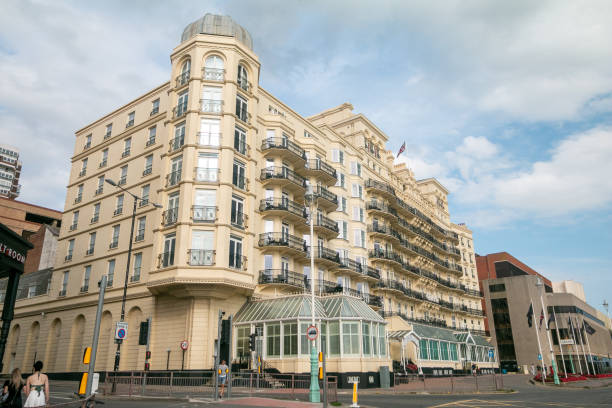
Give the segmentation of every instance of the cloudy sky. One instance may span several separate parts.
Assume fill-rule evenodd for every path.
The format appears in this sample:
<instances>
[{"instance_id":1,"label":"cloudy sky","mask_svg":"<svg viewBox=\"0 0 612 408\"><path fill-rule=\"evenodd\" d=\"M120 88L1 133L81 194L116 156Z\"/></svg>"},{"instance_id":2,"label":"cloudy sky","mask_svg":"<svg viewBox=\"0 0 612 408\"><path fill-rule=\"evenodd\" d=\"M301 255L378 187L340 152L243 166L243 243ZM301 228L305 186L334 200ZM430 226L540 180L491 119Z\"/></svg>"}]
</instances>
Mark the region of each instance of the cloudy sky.
<instances>
[{"instance_id":1,"label":"cloudy sky","mask_svg":"<svg viewBox=\"0 0 612 408\"><path fill-rule=\"evenodd\" d=\"M389 135L389 148L396 151L405 140L407 148L399 160L406 162L419 178L437 177L449 188L451 212L454 222L465 222L473 228L478 253L507 251L553 280L574 279L584 283L589 302L599 308L604 298L611 302L612 274L612 68L612 1L373 1L179 1L106 1L102 2L3 0L0 16L0 141L19 147L23 163L22 200L62 210L75 130L169 79L169 55L185 26L207 12L228 14L250 31L262 65L260 84L304 116L349 101Z\"/></svg>"}]
</instances>

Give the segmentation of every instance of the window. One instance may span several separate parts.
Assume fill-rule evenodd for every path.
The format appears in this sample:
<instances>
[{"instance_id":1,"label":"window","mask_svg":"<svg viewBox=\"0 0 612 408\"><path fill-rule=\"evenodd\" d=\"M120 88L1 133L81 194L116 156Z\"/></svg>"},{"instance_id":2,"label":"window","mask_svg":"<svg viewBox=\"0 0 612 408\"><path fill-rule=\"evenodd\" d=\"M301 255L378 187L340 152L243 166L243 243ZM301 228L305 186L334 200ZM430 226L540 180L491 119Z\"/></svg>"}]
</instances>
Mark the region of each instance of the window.
<instances>
[{"instance_id":1,"label":"window","mask_svg":"<svg viewBox=\"0 0 612 408\"><path fill-rule=\"evenodd\" d=\"M298 352L298 340L297 323L284 323L283 326L284 331L283 340L283 356L297 356Z\"/></svg>"},{"instance_id":2,"label":"window","mask_svg":"<svg viewBox=\"0 0 612 408\"><path fill-rule=\"evenodd\" d=\"M439 360L439 352L438 345L439 347L439 342L434 340L429 340L429 344L430 358L432 360Z\"/></svg>"},{"instance_id":3,"label":"window","mask_svg":"<svg viewBox=\"0 0 612 408\"><path fill-rule=\"evenodd\" d=\"M73 212L73 216L72 223L70 227L70 231L77 229L79 216L79 212L78 210Z\"/></svg>"},{"instance_id":4,"label":"window","mask_svg":"<svg viewBox=\"0 0 612 408\"><path fill-rule=\"evenodd\" d=\"M152 101L152 112L151 110L150 116L152 116L158 113L159 113L160 101L160 99L154 99L156 100Z\"/></svg>"},{"instance_id":5,"label":"window","mask_svg":"<svg viewBox=\"0 0 612 408\"><path fill-rule=\"evenodd\" d=\"M336 149L332 149L332 162L344 164L344 153L342 150Z\"/></svg>"},{"instance_id":6,"label":"window","mask_svg":"<svg viewBox=\"0 0 612 408\"><path fill-rule=\"evenodd\" d=\"M212 146L216 147L219 146L220 138L221 135L220 130L220 121L217 119L205 119L201 119L199 138L199 144L203 146Z\"/></svg>"},{"instance_id":7,"label":"window","mask_svg":"<svg viewBox=\"0 0 612 408\"><path fill-rule=\"evenodd\" d=\"M198 166L196 176L197 181L212 182L218 182L218 154L214 153L200 153L198 160Z\"/></svg>"},{"instance_id":8,"label":"window","mask_svg":"<svg viewBox=\"0 0 612 408\"><path fill-rule=\"evenodd\" d=\"M126 128L128 128L134 125L135 117L135 112L133 111L128 114L128 119L126 124Z\"/></svg>"},{"instance_id":9,"label":"window","mask_svg":"<svg viewBox=\"0 0 612 408\"><path fill-rule=\"evenodd\" d=\"M245 223L243 209L243 202L242 198L233 195L231 203L231 224L239 227L244 229Z\"/></svg>"},{"instance_id":10,"label":"window","mask_svg":"<svg viewBox=\"0 0 612 408\"><path fill-rule=\"evenodd\" d=\"M170 266L174 264L174 260L175 246L176 237L174 233L164 236L164 251L161 257L161 266L166 267Z\"/></svg>"},{"instance_id":11,"label":"window","mask_svg":"<svg viewBox=\"0 0 612 408\"><path fill-rule=\"evenodd\" d=\"M85 137L85 141L84 150L89 149L91 147L92 135L90 134Z\"/></svg>"},{"instance_id":12,"label":"window","mask_svg":"<svg viewBox=\"0 0 612 408\"><path fill-rule=\"evenodd\" d=\"M244 163L240 162L241 161L234 160L233 166L233 170L232 181L233 185L243 190L246 190L245 167Z\"/></svg>"},{"instance_id":13,"label":"window","mask_svg":"<svg viewBox=\"0 0 612 408\"><path fill-rule=\"evenodd\" d=\"M190 265L214 265L214 231L193 230L192 235L192 244L190 252L190 257L189 259Z\"/></svg>"},{"instance_id":14,"label":"window","mask_svg":"<svg viewBox=\"0 0 612 408\"><path fill-rule=\"evenodd\" d=\"M347 323L342 323L343 339L343 355L355 355L359 354L359 322L349 322Z\"/></svg>"},{"instance_id":15,"label":"window","mask_svg":"<svg viewBox=\"0 0 612 408\"><path fill-rule=\"evenodd\" d=\"M149 184L142 186L141 191L141 193L140 198L141 196L140 206L142 206L147 205L149 200L150 186Z\"/></svg>"},{"instance_id":16,"label":"window","mask_svg":"<svg viewBox=\"0 0 612 408\"><path fill-rule=\"evenodd\" d=\"M62 284L62 288L59 295L61 296L65 296L69 279L69 271L64 271L66 272L63 272Z\"/></svg>"},{"instance_id":17,"label":"window","mask_svg":"<svg viewBox=\"0 0 612 408\"><path fill-rule=\"evenodd\" d=\"M332 322L334 321L328 323L329 329L329 356L340 356L340 339L339 322Z\"/></svg>"},{"instance_id":18,"label":"window","mask_svg":"<svg viewBox=\"0 0 612 408\"><path fill-rule=\"evenodd\" d=\"M280 324L266 324L266 331L267 357L280 357Z\"/></svg>"},{"instance_id":19,"label":"window","mask_svg":"<svg viewBox=\"0 0 612 408\"><path fill-rule=\"evenodd\" d=\"M457 348L457 344L455 343L451 343L449 344L450 348L450 359L453 361L458 361Z\"/></svg>"},{"instance_id":20,"label":"window","mask_svg":"<svg viewBox=\"0 0 612 408\"><path fill-rule=\"evenodd\" d=\"M247 153L246 135L246 131L239 127L235 127L234 140L234 149L245 156Z\"/></svg>"},{"instance_id":21,"label":"window","mask_svg":"<svg viewBox=\"0 0 612 408\"><path fill-rule=\"evenodd\" d=\"M140 241L144 240L146 224L146 216L145 216L138 218L137 225L137 234L135 238L135 241Z\"/></svg>"},{"instance_id":22,"label":"window","mask_svg":"<svg viewBox=\"0 0 612 408\"><path fill-rule=\"evenodd\" d=\"M75 200L75 204L81 202L82 200L82 198L84 186L85 185L81 184L77 187L77 194Z\"/></svg>"},{"instance_id":23,"label":"window","mask_svg":"<svg viewBox=\"0 0 612 408\"><path fill-rule=\"evenodd\" d=\"M98 195L103 193L103 189L105 177L103 176L99 176L98 179L98 184L95 194Z\"/></svg>"},{"instance_id":24,"label":"window","mask_svg":"<svg viewBox=\"0 0 612 408\"><path fill-rule=\"evenodd\" d=\"M335 186L345 188L345 174L340 172L337 172L337 180Z\"/></svg>"},{"instance_id":25,"label":"window","mask_svg":"<svg viewBox=\"0 0 612 408\"><path fill-rule=\"evenodd\" d=\"M216 190L210 190L196 189L195 196L193 211L193 217L194 221L198 222L207 221L215 221L217 208L216 205Z\"/></svg>"},{"instance_id":26,"label":"window","mask_svg":"<svg viewBox=\"0 0 612 408\"><path fill-rule=\"evenodd\" d=\"M87 265L89 266L85 266L83 281L83 285L81 289L81 292L87 292L89 287L90 278L91 272L91 265Z\"/></svg>"},{"instance_id":27,"label":"window","mask_svg":"<svg viewBox=\"0 0 612 408\"><path fill-rule=\"evenodd\" d=\"M239 96L237 96L236 101L236 109L235 113L238 119L246 123L250 122L249 117L247 106L247 101L243 98Z\"/></svg>"},{"instance_id":28,"label":"window","mask_svg":"<svg viewBox=\"0 0 612 408\"><path fill-rule=\"evenodd\" d=\"M429 358L428 345L429 343L427 339L421 339L419 342L420 348L419 346L420 355L420 359L423 360L428 360Z\"/></svg>"},{"instance_id":29,"label":"window","mask_svg":"<svg viewBox=\"0 0 612 408\"><path fill-rule=\"evenodd\" d=\"M240 237L230 236L229 249L229 267L237 269L242 269L242 241Z\"/></svg>"},{"instance_id":30,"label":"window","mask_svg":"<svg viewBox=\"0 0 612 408\"><path fill-rule=\"evenodd\" d=\"M188 107L188 90L185 91L179 94L177 101L177 105L174 109L174 118L178 118L186 114Z\"/></svg>"},{"instance_id":31,"label":"window","mask_svg":"<svg viewBox=\"0 0 612 408\"><path fill-rule=\"evenodd\" d=\"M180 201L180 196L178 192L175 192L168 197L168 203L167 210L163 214L163 222L165 226L171 225L177 222L178 218L178 212Z\"/></svg>"},{"instance_id":32,"label":"window","mask_svg":"<svg viewBox=\"0 0 612 408\"><path fill-rule=\"evenodd\" d=\"M204 80L215 81L222 81L224 78L224 63L220 56L214 55L208 56L205 61L204 76Z\"/></svg>"},{"instance_id":33,"label":"window","mask_svg":"<svg viewBox=\"0 0 612 408\"><path fill-rule=\"evenodd\" d=\"M128 165L125 165L120 168L120 177L117 184L119 185L123 185L126 184L127 179Z\"/></svg>"},{"instance_id":34,"label":"window","mask_svg":"<svg viewBox=\"0 0 612 408\"><path fill-rule=\"evenodd\" d=\"M364 222L364 209L360 207L353 207L353 216L352 220L355 221Z\"/></svg>"},{"instance_id":35,"label":"window","mask_svg":"<svg viewBox=\"0 0 612 408\"><path fill-rule=\"evenodd\" d=\"M142 253L138 253L134 254L134 263L133 274L131 278L131 282L136 282L140 280L142 263Z\"/></svg>"},{"instance_id":36,"label":"window","mask_svg":"<svg viewBox=\"0 0 612 408\"><path fill-rule=\"evenodd\" d=\"M182 156L172 159L170 173L167 177L167 185L168 187L176 185L180 181L181 177L182 169Z\"/></svg>"},{"instance_id":37,"label":"window","mask_svg":"<svg viewBox=\"0 0 612 408\"><path fill-rule=\"evenodd\" d=\"M339 201L339 206L337 211L346 213L347 211L347 201L346 197L340 196L339 195L338 203Z\"/></svg>"},{"instance_id":38,"label":"window","mask_svg":"<svg viewBox=\"0 0 612 408\"><path fill-rule=\"evenodd\" d=\"M249 347L250 326L244 326L242 327L237 327L236 331L237 335L236 346L236 352L238 357L246 357L251 355Z\"/></svg>"},{"instance_id":39,"label":"window","mask_svg":"<svg viewBox=\"0 0 612 408\"><path fill-rule=\"evenodd\" d=\"M117 196L116 204L116 208L114 212L114 216L119 215L121 214L123 210L124 198L124 194L120 194L122 195Z\"/></svg>"},{"instance_id":40,"label":"window","mask_svg":"<svg viewBox=\"0 0 612 408\"><path fill-rule=\"evenodd\" d=\"M111 242L109 246L110 249L116 248L118 245L119 236L120 230L120 225L114 225L112 231L112 237Z\"/></svg>"},{"instance_id":41,"label":"window","mask_svg":"<svg viewBox=\"0 0 612 408\"><path fill-rule=\"evenodd\" d=\"M354 245L358 247L365 247L365 231L363 230L358 229L354 229Z\"/></svg>"},{"instance_id":42,"label":"window","mask_svg":"<svg viewBox=\"0 0 612 408\"><path fill-rule=\"evenodd\" d=\"M362 199L363 197L363 186L359 184L354 183L353 185L352 183L352 197Z\"/></svg>"},{"instance_id":43,"label":"window","mask_svg":"<svg viewBox=\"0 0 612 408\"><path fill-rule=\"evenodd\" d=\"M368 322L362 322L362 328L363 350L363 355L368 356L371 354L371 342L370 323Z\"/></svg>"},{"instance_id":44,"label":"window","mask_svg":"<svg viewBox=\"0 0 612 408\"><path fill-rule=\"evenodd\" d=\"M131 151L131 138L128 138L124 140L124 150L122 154L122 158L125 157L129 156Z\"/></svg>"},{"instance_id":45,"label":"window","mask_svg":"<svg viewBox=\"0 0 612 408\"><path fill-rule=\"evenodd\" d=\"M202 112L217 114L222 113L223 100L222 93L222 89L218 87L213 87L205 86L202 91L201 108Z\"/></svg>"},{"instance_id":46,"label":"window","mask_svg":"<svg viewBox=\"0 0 612 408\"><path fill-rule=\"evenodd\" d=\"M145 157L145 167L143 173L143 177L152 173L153 155L154 154L152 154Z\"/></svg>"},{"instance_id":47,"label":"window","mask_svg":"<svg viewBox=\"0 0 612 408\"><path fill-rule=\"evenodd\" d=\"M339 234L338 238L341 239L348 239L348 235L347 231L348 227L348 223L347 222L343 220L341 220L337 221L338 224Z\"/></svg>"},{"instance_id":48,"label":"window","mask_svg":"<svg viewBox=\"0 0 612 408\"><path fill-rule=\"evenodd\" d=\"M67 261L72 259L73 251L74 251L75 239L72 239L68 241L68 245L67 254L65 258L66 262Z\"/></svg>"},{"instance_id":49,"label":"window","mask_svg":"<svg viewBox=\"0 0 612 408\"><path fill-rule=\"evenodd\" d=\"M176 125L174 131L174 137L170 142L170 152L171 152L175 151L181 148L184 144L185 140L185 133L186 129L185 126L185 122Z\"/></svg>"},{"instance_id":50,"label":"window","mask_svg":"<svg viewBox=\"0 0 612 408\"><path fill-rule=\"evenodd\" d=\"M112 132L112 123L106 125L106 131L104 137L104 139L106 139L110 137Z\"/></svg>"},{"instance_id":51,"label":"window","mask_svg":"<svg viewBox=\"0 0 612 408\"><path fill-rule=\"evenodd\" d=\"M386 341L385 326L381 324L380 324L378 328L379 340L378 342L380 347L380 356L386 356L387 352L386 351Z\"/></svg>"},{"instance_id":52,"label":"window","mask_svg":"<svg viewBox=\"0 0 612 408\"><path fill-rule=\"evenodd\" d=\"M239 65L238 68L237 82L239 87L244 90L247 91L249 90L249 86L247 70L246 69L243 65Z\"/></svg>"},{"instance_id":53,"label":"window","mask_svg":"<svg viewBox=\"0 0 612 408\"><path fill-rule=\"evenodd\" d=\"M107 148L103 150L102 151L102 158L99 167L103 167L107 165L108 157L108 153L109 149Z\"/></svg>"},{"instance_id":54,"label":"window","mask_svg":"<svg viewBox=\"0 0 612 408\"><path fill-rule=\"evenodd\" d=\"M354 175L361 177L361 163L353 161L351 161L351 174Z\"/></svg>"},{"instance_id":55,"label":"window","mask_svg":"<svg viewBox=\"0 0 612 408\"><path fill-rule=\"evenodd\" d=\"M187 84L190 76L190 73L191 63L189 59L183 63L179 77L178 77L176 83L177 87Z\"/></svg>"},{"instance_id":56,"label":"window","mask_svg":"<svg viewBox=\"0 0 612 408\"><path fill-rule=\"evenodd\" d=\"M107 285L112 287L114 279L115 263L115 259L112 259L108 261L107 276Z\"/></svg>"},{"instance_id":57,"label":"window","mask_svg":"<svg viewBox=\"0 0 612 408\"><path fill-rule=\"evenodd\" d=\"M82 161L81 170L79 174L79 176L84 176L86 173L88 161L88 158L84 158Z\"/></svg>"},{"instance_id":58,"label":"window","mask_svg":"<svg viewBox=\"0 0 612 408\"><path fill-rule=\"evenodd\" d=\"M93 232L89 234L89 243L88 248L86 252L86 255L90 255L94 253L96 237L96 232Z\"/></svg>"}]
</instances>

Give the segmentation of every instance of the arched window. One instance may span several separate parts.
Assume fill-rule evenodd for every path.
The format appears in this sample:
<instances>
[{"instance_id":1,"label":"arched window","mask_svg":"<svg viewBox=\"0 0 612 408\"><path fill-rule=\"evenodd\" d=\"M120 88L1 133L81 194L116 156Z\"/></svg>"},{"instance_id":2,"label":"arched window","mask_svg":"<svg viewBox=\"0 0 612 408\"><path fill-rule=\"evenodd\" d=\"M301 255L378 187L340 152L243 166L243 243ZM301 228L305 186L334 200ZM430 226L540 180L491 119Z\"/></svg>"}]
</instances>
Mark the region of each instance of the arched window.
<instances>
[{"instance_id":1,"label":"arched window","mask_svg":"<svg viewBox=\"0 0 612 408\"><path fill-rule=\"evenodd\" d=\"M248 91L249 85L248 80L248 76L246 68L242 65L239 65L238 68L237 82L240 87L241 88L246 91Z\"/></svg>"},{"instance_id":2,"label":"arched window","mask_svg":"<svg viewBox=\"0 0 612 408\"><path fill-rule=\"evenodd\" d=\"M189 81L190 75L190 70L191 64L189 59L183 63L181 70L181 73L177 79L177 86L181 86L185 84Z\"/></svg>"},{"instance_id":3,"label":"arched window","mask_svg":"<svg viewBox=\"0 0 612 408\"><path fill-rule=\"evenodd\" d=\"M224 63L220 56L214 55L208 56L205 61L204 76L204 80L218 81L222 81L224 72Z\"/></svg>"}]
</instances>

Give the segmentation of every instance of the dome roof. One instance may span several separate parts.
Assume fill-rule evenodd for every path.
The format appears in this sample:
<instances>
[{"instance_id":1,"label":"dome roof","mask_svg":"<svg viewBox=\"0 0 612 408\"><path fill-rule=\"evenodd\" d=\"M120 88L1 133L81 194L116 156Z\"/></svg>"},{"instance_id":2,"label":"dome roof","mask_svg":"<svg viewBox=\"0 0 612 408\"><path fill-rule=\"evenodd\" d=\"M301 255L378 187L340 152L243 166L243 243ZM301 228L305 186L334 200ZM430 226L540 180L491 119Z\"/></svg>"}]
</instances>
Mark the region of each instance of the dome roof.
<instances>
[{"instance_id":1,"label":"dome roof","mask_svg":"<svg viewBox=\"0 0 612 408\"><path fill-rule=\"evenodd\" d=\"M229 16L216 15L208 13L187 26L184 30L181 37L181 43L188 40L199 34L206 34L228 36L234 37L239 41L252 50L252 39L248 31L239 25Z\"/></svg>"}]
</instances>

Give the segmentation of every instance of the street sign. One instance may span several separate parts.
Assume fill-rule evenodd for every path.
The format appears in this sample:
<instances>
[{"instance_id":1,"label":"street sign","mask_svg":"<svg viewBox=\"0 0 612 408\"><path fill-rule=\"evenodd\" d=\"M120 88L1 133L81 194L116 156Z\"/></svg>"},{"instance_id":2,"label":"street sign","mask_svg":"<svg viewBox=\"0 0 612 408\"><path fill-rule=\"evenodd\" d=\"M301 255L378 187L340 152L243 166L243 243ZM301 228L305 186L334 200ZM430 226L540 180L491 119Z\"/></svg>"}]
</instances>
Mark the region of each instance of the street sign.
<instances>
[{"instance_id":1,"label":"street sign","mask_svg":"<svg viewBox=\"0 0 612 408\"><path fill-rule=\"evenodd\" d=\"M347 383L352 384L354 383L359 384L360 382L360 377L358 376L348 376L347 379Z\"/></svg>"},{"instance_id":2,"label":"street sign","mask_svg":"<svg viewBox=\"0 0 612 408\"><path fill-rule=\"evenodd\" d=\"M491 348L488 352L488 354L489 358L493 358L494 356L494 352Z\"/></svg>"},{"instance_id":3,"label":"street sign","mask_svg":"<svg viewBox=\"0 0 612 408\"><path fill-rule=\"evenodd\" d=\"M540 354L538 354L538 360L542 360L542 355Z\"/></svg>"},{"instance_id":4,"label":"street sign","mask_svg":"<svg viewBox=\"0 0 612 408\"><path fill-rule=\"evenodd\" d=\"M574 343L573 339L561 339L560 342L561 345L573 345Z\"/></svg>"},{"instance_id":5,"label":"street sign","mask_svg":"<svg viewBox=\"0 0 612 408\"><path fill-rule=\"evenodd\" d=\"M118 340L122 340L126 338L127 337L128 329L128 323L123 321L118 321L117 323L116 321L115 339Z\"/></svg>"},{"instance_id":6,"label":"street sign","mask_svg":"<svg viewBox=\"0 0 612 408\"><path fill-rule=\"evenodd\" d=\"M316 326L312 325L307 328L306 335L307 338L312 341L317 339L318 335L318 330Z\"/></svg>"},{"instance_id":7,"label":"street sign","mask_svg":"<svg viewBox=\"0 0 612 408\"><path fill-rule=\"evenodd\" d=\"M187 340L183 340L180 344L180 348L184 351L188 349L189 344Z\"/></svg>"}]
</instances>

